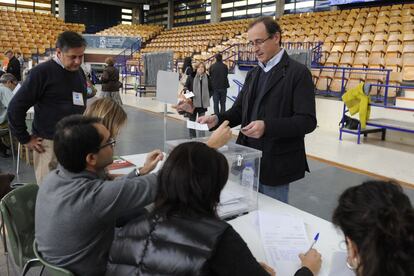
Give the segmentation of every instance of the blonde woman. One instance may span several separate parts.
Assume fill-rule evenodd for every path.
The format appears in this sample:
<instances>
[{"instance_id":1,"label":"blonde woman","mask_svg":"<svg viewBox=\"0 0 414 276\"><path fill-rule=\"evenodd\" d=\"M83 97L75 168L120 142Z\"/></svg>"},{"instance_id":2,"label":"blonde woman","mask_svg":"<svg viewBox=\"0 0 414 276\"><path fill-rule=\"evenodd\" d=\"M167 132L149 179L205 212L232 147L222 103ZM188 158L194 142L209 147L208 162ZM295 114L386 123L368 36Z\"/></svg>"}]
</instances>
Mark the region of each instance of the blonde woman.
<instances>
[{"instance_id":1,"label":"blonde woman","mask_svg":"<svg viewBox=\"0 0 414 276\"><path fill-rule=\"evenodd\" d=\"M116 102L120 105L122 105L122 101L119 92L120 84L121 84L119 80L119 71L118 69L114 67L115 62L114 62L113 58L109 57L105 59L106 67L103 72L101 79L102 84L102 88L101 97L103 98L107 97L110 98Z\"/></svg>"},{"instance_id":2,"label":"blonde woman","mask_svg":"<svg viewBox=\"0 0 414 276\"><path fill-rule=\"evenodd\" d=\"M117 137L122 126L126 123L127 115L123 108L119 104L113 100L109 98L100 98L88 106L84 113L85 116L92 117L97 117L101 119L104 126L110 131L111 137Z\"/></svg>"}]
</instances>

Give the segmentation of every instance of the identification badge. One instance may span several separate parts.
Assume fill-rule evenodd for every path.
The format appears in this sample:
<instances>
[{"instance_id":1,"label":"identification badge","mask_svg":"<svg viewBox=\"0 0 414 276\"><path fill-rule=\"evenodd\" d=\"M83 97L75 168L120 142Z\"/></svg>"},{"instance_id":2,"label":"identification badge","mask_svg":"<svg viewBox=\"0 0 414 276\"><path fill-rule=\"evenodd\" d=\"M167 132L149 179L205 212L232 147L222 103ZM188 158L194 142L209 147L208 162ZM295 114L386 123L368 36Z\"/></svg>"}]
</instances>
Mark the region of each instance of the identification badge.
<instances>
[{"instance_id":1,"label":"identification badge","mask_svg":"<svg viewBox=\"0 0 414 276\"><path fill-rule=\"evenodd\" d=\"M82 93L76 92L72 92L73 96L73 104L76 105L80 106L84 106L84 102L83 98Z\"/></svg>"}]
</instances>

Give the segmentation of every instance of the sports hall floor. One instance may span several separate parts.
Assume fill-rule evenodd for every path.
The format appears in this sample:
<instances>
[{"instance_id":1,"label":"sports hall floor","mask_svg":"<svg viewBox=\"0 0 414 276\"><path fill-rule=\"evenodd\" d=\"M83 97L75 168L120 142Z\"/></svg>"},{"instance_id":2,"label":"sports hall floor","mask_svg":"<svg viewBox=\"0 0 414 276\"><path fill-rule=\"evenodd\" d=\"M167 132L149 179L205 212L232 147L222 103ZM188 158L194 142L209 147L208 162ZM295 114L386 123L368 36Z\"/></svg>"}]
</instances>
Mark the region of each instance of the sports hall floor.
<instances>
[{"instance_id":1,"label":"sports hall floor","mask_svg":"<svg viewBox=\"0 0 414 276\"><path fill-rule=\"evenodd\" d=\"M306 145L311 173L307 174L304 179L292 183L290 187L289 201L291 205L330 221L332 212L336 205L337 199L343 190L351 186L357 185L366 180L381 177L378 175L397 178L403 182L403 188L414 203L414 179L412 165L414 158L414 148L403 145L378 141L371 139L360 145L356 144L354 137L346 138L343 142L338 141L337 132L330 132L317 129L313 134L307 136ZM156 148L163 149L163 118L162 114L163 106L150 97L137 98L132 94L123 95L125 109L128 114L128 121L117 140L115 155L123 155L147 152ZM180 120L178 115L169 114L167 121L167 139L175 139L187 137L188 133L184 121ZM36 179L32 168L21 161L21 171L16 181L25 182L32 182ZM5 159L1 158L0 163L0 171L15 171L15 166L11 158ZM3 246L0 244L0 276L7 275L6 259L3 253ZM18 275L17 270L9 263L10 275ZM34 272L28 275L39 275Z\"/></svg>"}]
</instances>

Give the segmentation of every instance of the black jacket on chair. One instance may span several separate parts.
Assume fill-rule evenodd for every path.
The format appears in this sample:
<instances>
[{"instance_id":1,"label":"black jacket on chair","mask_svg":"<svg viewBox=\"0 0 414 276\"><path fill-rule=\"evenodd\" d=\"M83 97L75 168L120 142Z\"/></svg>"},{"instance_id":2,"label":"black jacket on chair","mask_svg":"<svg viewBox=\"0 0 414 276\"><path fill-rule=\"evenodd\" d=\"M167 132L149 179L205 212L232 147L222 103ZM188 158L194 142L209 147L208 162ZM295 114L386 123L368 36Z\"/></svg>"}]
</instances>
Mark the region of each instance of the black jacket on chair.
<instances>
[{"instance_id":1,"label":"black jacket on chair","mask_svg":"<svg viewBox=\"0 0 414 276\"><path fill-rule=\"evenodd\" d=\"M262 155L260 171L260 183L273 186L286 184L304 177L305 171L309 171L305 152L304 135L316 129L315 94L311 73L305 66L291 59L285 51L280 62L269 71L270 75L265 87L265 92L261 98L255 99L255 86L262 69L258 66L248 72L243 87L231 109L219 115L219 124L225 120L229 120L231 128L240 125L244 127L250 123L251 108L255 100L259 100L259 108L257 114L257 120L263 120L265 124L265 131L262 137L253 142L240 132L237 140L239 144L252 147L262 151Z\"/></svg>"}]
</instances>

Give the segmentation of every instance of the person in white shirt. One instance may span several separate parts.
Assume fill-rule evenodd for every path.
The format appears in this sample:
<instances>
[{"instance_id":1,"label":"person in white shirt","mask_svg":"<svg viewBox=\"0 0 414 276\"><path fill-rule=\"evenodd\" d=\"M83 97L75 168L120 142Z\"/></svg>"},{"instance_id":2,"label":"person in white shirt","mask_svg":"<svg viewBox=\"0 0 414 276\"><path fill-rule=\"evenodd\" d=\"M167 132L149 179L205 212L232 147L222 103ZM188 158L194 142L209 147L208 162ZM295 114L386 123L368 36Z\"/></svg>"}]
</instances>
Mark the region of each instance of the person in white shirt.
<instances>
[{"instance_id":1,"label":"person in white shirt","mask_svg":"<svg viewBox=\"0 0 414 276\"><path fill-rule=\"evenodd\" d=\"M18 82L15 76L9 73L4 73L0 78L0 129L8 129L7 116L7 108L13 96L13 92L12 92L15 88ZM7 151L9 147L5 144L9 143L7 134L6 136L0 138L0 157L8 157Z\"/></svg>"}]
</instances>

